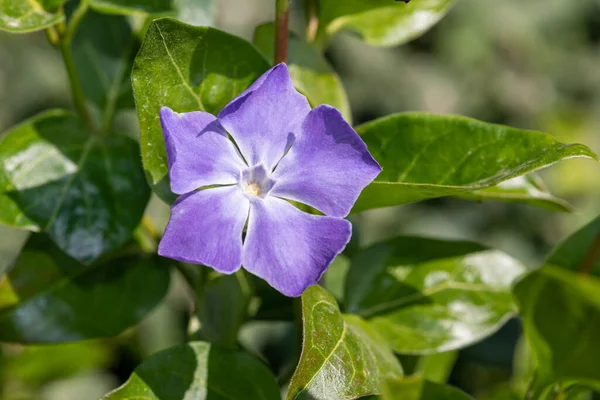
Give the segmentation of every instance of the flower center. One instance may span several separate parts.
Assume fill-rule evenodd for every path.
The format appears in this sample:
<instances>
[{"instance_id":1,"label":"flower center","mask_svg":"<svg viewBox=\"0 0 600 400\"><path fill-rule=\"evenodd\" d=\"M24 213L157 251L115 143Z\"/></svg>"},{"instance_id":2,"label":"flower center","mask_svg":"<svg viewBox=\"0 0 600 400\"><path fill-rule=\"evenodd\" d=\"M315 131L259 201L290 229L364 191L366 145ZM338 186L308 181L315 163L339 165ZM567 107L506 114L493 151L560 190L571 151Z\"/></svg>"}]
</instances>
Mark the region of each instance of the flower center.
<instances>
[{"instance_id":1,"label":"flower center","mask_svg":"<svg viewBox=\"0 0 600 400\"><path fill-rule=\"evenodd\" d=\"M256 197L261 195L262 191L260 186L256 183L251 183L246 186L245 191L248 194Z\"/></svg>"}]
</instances>

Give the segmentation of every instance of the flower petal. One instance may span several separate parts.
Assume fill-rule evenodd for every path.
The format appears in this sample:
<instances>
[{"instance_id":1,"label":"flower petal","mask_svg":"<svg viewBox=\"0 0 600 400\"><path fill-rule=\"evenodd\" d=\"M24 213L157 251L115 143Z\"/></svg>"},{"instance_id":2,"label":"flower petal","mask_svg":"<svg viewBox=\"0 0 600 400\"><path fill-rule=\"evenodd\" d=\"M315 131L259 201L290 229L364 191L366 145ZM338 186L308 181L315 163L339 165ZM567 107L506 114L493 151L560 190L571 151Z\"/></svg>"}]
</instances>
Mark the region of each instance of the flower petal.
<instances>
[{"instance_id":1,"label":"flower petal","mask_svg":"<svg viewBox=\"0 0 600 400\"><path fill-rule=\"evenodd\" d=\"M317 283L331 262L345 247L351 237L351 224L347 220L323 216L316 216L303 212L284 200L269 196L264 199L252 200L250 215L243 253L243 265L246 270L262 278L284 295L295 297L300 295L307 287Z\"/></svg>"},{"instance_id":2,"label":"flower petal","mask_svg":"<svg viewBox=\"0 0 600 400\"><path fill-rule=\"evenodd\" d=\"M246 167L235 146L228 138L226 133L213 115L203 112L176 113L167 107L162 107L160 115L167 152L171 190L177 194L185 194L203 186L219 184L235 184L239 176L240 170Z\"/></svg>"},{"instance_id":3,"label":"flower petal","mask_svg":"<svg viewBox=\"0 0 600 400\"><path fill-rule=\"evenodd\" d=\"M342 217L347 215L361 192L380 172L381 168L369 153L366 145L350 125L344 120L339 111L330 106L321 105L311 111L302 125L301 133L287 154L278 165L272 177L277 182L269 194L298 201L314 207L329 216Z\"/></svg>"},{"instance_id":4,"label":"flower petal","mask_svg":"<svg viewBox=\"0 0 600 400\"><path fill-rule=\"evenodd\" d=\"M171 212L171 217L159 246L158 253L162 256L185 262L210 266L219 272L229 274L239 269L241 265L242 249L242 232L249 212L249 202L241 192L238 186L229 186L202 190L179 197L172 207Z\"/></svg>"},{"instance_id":5,"label":"flower petal","mask_svg":"<svg viewBox=\"0 0 600 400\"><path fill-rule=\"evenodd\" d=\"M219 113L218 120L234 139L249 165L252 166L262 162L268 170L272 170L288 148L292 141L302 122L311 109L305 97L295 90L286 64L279 64L268 71L262 76L241 96L235 99L230 103Z\"/></svg>"}]
</instances>

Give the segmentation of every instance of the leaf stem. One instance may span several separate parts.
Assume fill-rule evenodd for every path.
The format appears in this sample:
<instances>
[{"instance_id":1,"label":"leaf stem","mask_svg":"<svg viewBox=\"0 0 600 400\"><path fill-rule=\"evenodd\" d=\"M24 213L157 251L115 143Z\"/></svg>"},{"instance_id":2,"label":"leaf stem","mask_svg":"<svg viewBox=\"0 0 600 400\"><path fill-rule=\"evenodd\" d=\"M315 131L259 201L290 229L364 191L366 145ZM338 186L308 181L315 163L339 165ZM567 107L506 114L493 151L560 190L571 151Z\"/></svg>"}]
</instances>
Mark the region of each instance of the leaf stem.
<instances>
[{"instance_id":1,"label":"leaf stem","mask_svg":"<svg viewBox=\"0 0 600 400\"><path fill-rule=\"evenodd\" d=\"M274 59L276 64L283 63L281 62L287 63L288 59L288 47L289 25L289 17L291 0L276 0L276 21L275 44L275 55Z\"/></svg>"},{"instance_id":2,"label":"leaf stem","mask_svg":"<svg viewBox=\"0 0 600 400\"><path fill-rule=\"evenodd\" d=\"M600 229L596 235L587 252L583 260L579 269L579 272L584 275L589 275L593 272L595 263L600 256Z\"/></svg>"}]
</instances>

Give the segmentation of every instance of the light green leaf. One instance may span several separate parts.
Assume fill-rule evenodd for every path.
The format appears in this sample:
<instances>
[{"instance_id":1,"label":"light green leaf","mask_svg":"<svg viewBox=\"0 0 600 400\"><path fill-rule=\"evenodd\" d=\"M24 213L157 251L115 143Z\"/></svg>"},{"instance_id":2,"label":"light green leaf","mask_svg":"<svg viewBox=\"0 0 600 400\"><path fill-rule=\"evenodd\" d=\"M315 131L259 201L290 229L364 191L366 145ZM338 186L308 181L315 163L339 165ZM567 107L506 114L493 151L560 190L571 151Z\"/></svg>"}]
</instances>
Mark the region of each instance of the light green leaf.
<instances>
[{"instance_id":1,"label":"light green leaf","mask_svg":"<svg viewBox=\"0 0 600 400\"><path fill-rule=\"evenodd\" d=\"M600 358L600 347L597 342L600 335L600 294L597 289L600 285L600 281L595 277L582 278L571 272L550 266L546 266L522 279L513 289L519 304L525 334L533 352L537 368L536 390L533 398L543 392L546 387L555 382L567 383L578 382L600 390L600 370L597 365ZM585 285L592 280L593 286Z\"/></svg>"},{"instance_id":2,"label":"light green leaf","mask_svg":"<svg viewBox=\"0 0 600 400\"><path fill-rule=\"evenodd\" d=\"M138 322L162 300L169 286L169 269L156 259L137 259L130 257L115 259L89 267L83 265L70 258L46 241L40 239L39 235L33 235L16 264L4 280L0 281L0 341L30 343L55 343L114 336Z\"/></svg>"},{"instance_id":3,"label":"light green leaf","mask_svg":"<svg viewBox=\"0 0 600 400\"><path fill-rule=\"evenodd\" d=\"M393 46L402 44L423 34L439 21L449 10L455 0L415 0L407 4L400 2L395 3L388 0L346 0L342 1L336 0L320 0L319 5L319 21L318 40L323 41L340 30L348 29L358 33L368 44L383 46Z\"/></svg>"},{"instance_id":4,"label":"light green leaf","mask_svg":"<svg viewBox=\"0 0 600 400\"><path fill-rule=\"evenodd\" d=\"M516 310L511 293L511 283L525 272L525 268L516 260L501 252L486 249L474 243L445 241L413 237L398 237L366 249L353 260L346 282L345 298L348 312L356 313L368 319L369 324L383 336L396 352L404 354L428 354L447 351L464 347L493 334Z\"/></svg>"},{"instance_id":5,"label":"light green leaf","mask_svg":"<svg viewBox=\"0 0 600 400\"><path fill-rule=\"evenodd\" d=\"M2 0L0 3L0 30L16 33L25 33L44 29L63 21L65 16L58 8L67 0Z\"/></svg>"},{"instance_id":6,"label":"light green leaf","mask_svg":"<svg viewBox=\"0 0 600 400\"><path fill-rule=\"evenodd\" d=\"M420 356L415 367L415 373L417 373L429 381L437 383L447 383L455 364L459 354L459 351L448 351L450 352L436 353L428 355Z\"/></svg>"},{"instance_id":7,"label":"light green leaf","mask_svg":"<svg viewBox=\"0 0 600 400\"><path fill-rule=\"evenodd\" d=\"M589 251L594 247L600 247L600 217L597 217L582 228L564 240L552 251L547 260L546 263L574 271L582 269L585 263L590 263L584 268L589 268L589 272L595 275L600 275L600 256L595 256Z\"/></svg>"},{"instance_id":8,"label":"light green leaf","mask_svg":"<svg viewBox=\"0 0 600 400\"><path fill-rule=\"evenodd\" d=\"M339 77L317 48L307 43L291 32L288 44L289 70L297 90L306 95L312 107L322 104L327 104L336 107L348 122L352 124L352 116L347 96ZM255 31L253 42L267 59L272 63L274 55L274 23L268 23L258 26Z\"/></svg>"},{"instance_id":9,"label":"light green leaf","mask_svg":"<svg viewBox=\"0 0 600 400\"><path fill-rule=\"evenodd\" d=\"M385 382L380 399L383 400L472 400L474 399L470 396L458 389L448 385L436 383L429 381L420 376L414 376L401 380L389 380Z\"/></svg>"},{"instance_id":10,"label":"light green leaf","mask_svg":"<svg viewBox=\"0 0 600 400\"><path fill-rule=\"evenodd\" d=\"M385 379L396 379L403 376L402 368L390 349L383 345L381 339L365 322L355 315L342 315L334 298L324 289L318 286L312 286L306 290L302 296L303 330L304 337L302 355L289 387L286 399L336 400L355 399L359 397L378 393L380 386Z\"/></svg>"},{"instance_id":11,"label":"light green leaf","mask_svg":"<svg viewBox=\"0 0 600 400\"><path fill-rule=\"evenodd\" d=\"M524 176L519 176L500 183L495 186L473 192L458 195L458 197L469 200L480 201L486 201L493 200L505 202L528 204L534 206L560 212L572 212L573 208L568 202L551 194L538 176L534 174Z\"/></svg>"},{"instance_id":12,"label":"light green leaf","mask_svg":"<svg viewBox=\"0 0 600 400\"><path fill-rule=\"evenodd\" d=\"M367 144L372 155L383 167L382 173L362 193L354 207L353 213L368 209L409 203L437 197L462 194L491 187L510 179L551 165L562 160L579 157L598 160L597 156L586 146L579 144L564 144L557 141L551 136L543 133L490 124L463 117L433 115L418 113L406 113L389 116L360 126L356 129Z\"/></svg>"},{"instance_id":13,"label":"light green leaf","mask_svg":"<svg viewBox=\"0 0 600 400\"><path fill-rule=\"evenodd\" d=\"M132 15L139 15L144 17L150 14L154 16L172 16L183 22L195 25L209 26L213 25L216 12L216 0L88 0L93 8L99 12L111 14Z\"/></svg>"},{"instance_id":14,"label":"light green leaf","mask_svg":"<svg viewBox=\"0 0 600 400\"><path fill-rule=\"evenodd\" d=\"M108 251L116 249L131 237L132 232L139 223L150 195L139 161L139 155L136 143L128 138L114 135L101 140L89 132L80 119L67 111L50 111L39 115L11 129L0 142L0 222L17 228L47 232L59 247L73 257L83 262L89 263Z\"/></svg>"},{"instance_id":15,"label":"light green leaf","mask_svg":"<svg viewBox=\"0 0 600 400\"><path fill-rule=\"evenodd\" d=\"M105 396L103 400L121 400L128 399L151 400L173 400L188 399L192 400L233 399L256 400L280 400L279 388L273 375L263 363L243 352L224 349L205 342L192 342L156 353L138 366L125 384Z\"/></svg>"},{"instance_id":16,"label":"light green leaf","mask_svg":"<svg viewBox=\"0 0 600 400\"><path fill-rule=\"evenodd\" d=\"M173 196L168 188L167 162L164 141L160 124L159 113L161 106L167 106L178 112L185 112L201 110L216 114L231 100L245 89L269 68L269 64L251 44L239 38L212 28L190 26L171 19L160 19L154 21L148 30L141 49L136 58L132 75L133 86L140 126L140 142L143 164L152 187L163 199L172 200Z\"/></svg>"}]
</instances>

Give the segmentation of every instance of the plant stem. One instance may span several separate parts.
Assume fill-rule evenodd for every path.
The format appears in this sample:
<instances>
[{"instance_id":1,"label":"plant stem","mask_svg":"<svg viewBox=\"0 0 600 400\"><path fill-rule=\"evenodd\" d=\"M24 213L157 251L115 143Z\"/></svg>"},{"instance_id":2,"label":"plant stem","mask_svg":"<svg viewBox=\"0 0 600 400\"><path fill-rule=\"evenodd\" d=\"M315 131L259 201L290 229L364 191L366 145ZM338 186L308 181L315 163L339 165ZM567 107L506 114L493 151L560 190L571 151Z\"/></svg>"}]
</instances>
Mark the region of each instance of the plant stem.
<instances>
[{"instance_id":1,"label":"plant stem","mask_svg":"<svg viewBox=\"0 0 600 400\"><path fill-rule=\"evenodd\" d=\"M288 46L289 24L289 17L291 0L276 0L276 21L275 44L275 64L283 63L287 63L288 59Z\"/></svg>"},{"instance_id":2,"label":"plant stem","mask_svg":"<svg viewBox=\"0 0 600 400\"><path fill-rule=\"evenodd\" d=\"M306 16L307 20L306 31L306 39L308 43L313 43L316 39L317 34L319 25L318 12L318 6L316 0L306 0Z\"/></svg>"},{"instance_id":3,"label":"plant stem","mask_svg":"<svg viewBox=\"0 0 600 400\"><path fill-rule=\"evenodd\" d=\"M579 272L584 275L588 275L593 272L596 260L600 257L600 229L595 238L591 244L583 260L579 269Z\"/></svg>"}]
</instances>

